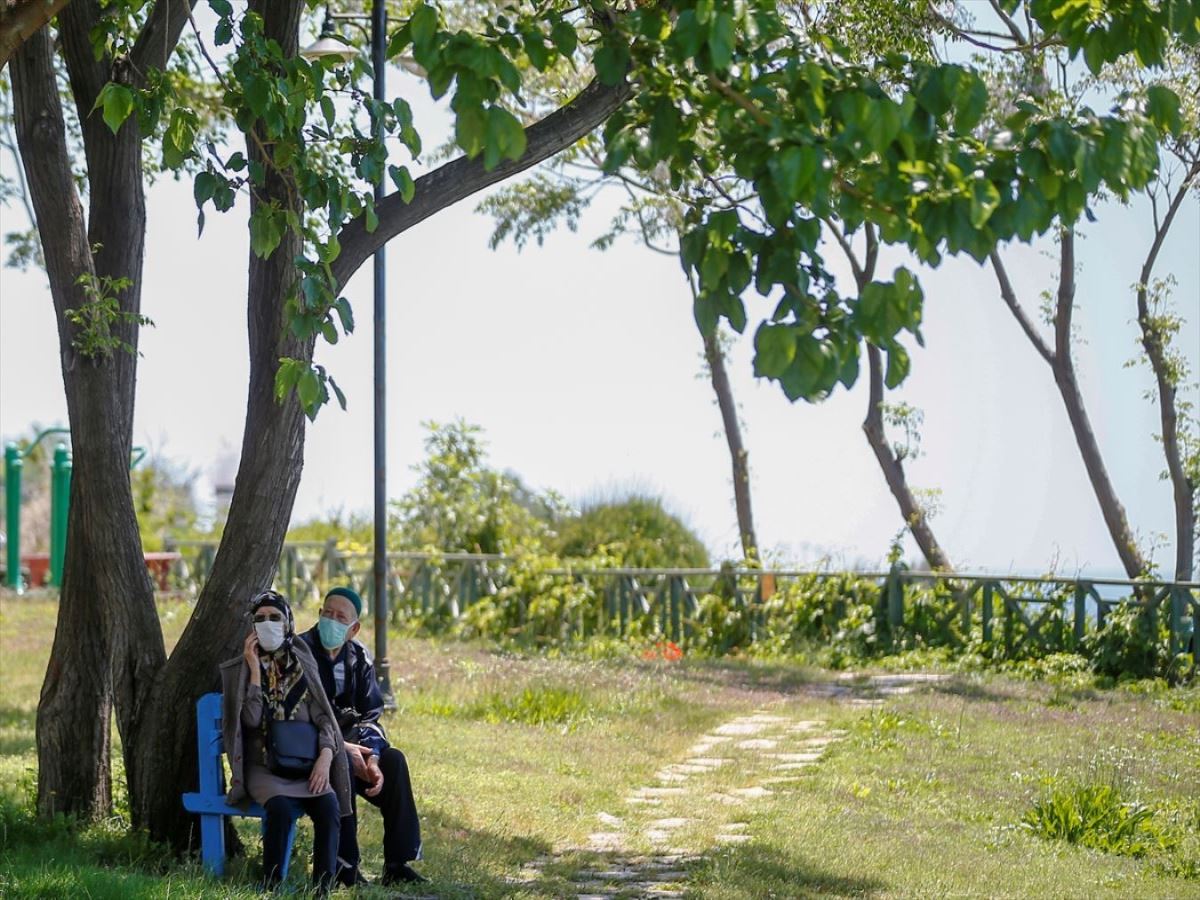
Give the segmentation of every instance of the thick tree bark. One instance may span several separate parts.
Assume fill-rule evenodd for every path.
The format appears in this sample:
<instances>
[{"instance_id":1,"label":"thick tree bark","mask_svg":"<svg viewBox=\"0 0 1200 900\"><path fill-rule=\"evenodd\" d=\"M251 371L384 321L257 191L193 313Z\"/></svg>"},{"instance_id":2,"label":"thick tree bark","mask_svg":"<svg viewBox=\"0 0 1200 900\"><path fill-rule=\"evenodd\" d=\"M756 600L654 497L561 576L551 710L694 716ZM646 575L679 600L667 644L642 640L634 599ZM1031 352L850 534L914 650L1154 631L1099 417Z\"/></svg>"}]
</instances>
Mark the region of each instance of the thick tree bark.
<instances>
[{"instance_id":1,"label":"thick tree bark","mask_svg":"<svg viewBox=\"0 0 1200 900\"><path fill-rule=\"evenodd\" d=\"M925 512L917 501L908 483L903 463L887 439L883 420L884 382L880 349L867 342L869 392L868 411L862 425L864 435L875 456L904 521L932 571L953 572L952 562L937 540ZM860 294L874 278L879 248L877 232L871 224L865 224L866 248L861 260L847 238L831 221L829 229L848 260Z\"/></svg>"},{"instance_id":2,"label":"thick tree bark","mask_svg":"<svg viewBox=\"0 0 1200 900\"><path fill-rule=\"evenodd\" d=\"M742 438L737 410L725 365L725 357L718 339L718 335L715 331L704 338L705 356L712 386L716 396L731 459L735 506L743 555L746 560L759 559L758 543L753 518L749 475L748 454Z\"/></svg>"},{"instance_id":3,"label":"thick tree bark","mask_svg":"<svg viewBox=\"0 0 1200 900\"><path fill-rule=\"evenodd\" d=\"M0 0L0 69L2 69L21 45L45 26L70 0L17 0L13 2L6 0Z\"/></svg>"},{"instance_id":4,"label":"thick tree bark","mask_svg":"<svg viewBox=\"0 0 1200 900\"><path fill-rule=\"evenodd\" d=\"M1170 375L1170 367L1161 333L1154 323L1149 304L1150 284L1158 254L1179 209L1200 174L1200 160L1191 166L1171 201L1162 222L1157 224L1154 240L1142 267L1136 292L1138 324L1141 330L1141 341L1155 378L1161 426L1161 439L1173 496L1175 519L1175 551L1174 578L1178 581L1191 581L1196 547L1196 510L1195 501L1198 485L1188 476L1181 453L1176 395L1178 387Z\"/></svg>"},{"instance_id":5,"label":"thick tree bark","mask_svg":"<svg viewBox=\"0 0 1200 900\"><path fill-rule=\"evenodd\" d=\"M1024 315L998 252L993 252L990 257L999 283L1002 297L1039 353L1050 365L1092 487L1119 558L1129 578L1135 578L1147 572L1148 564L1138 548L1124 508L1109 477L1078 383L1071 351L1071 334L1075 287L1074 231L1066 228L1062 235L1059 281L1055 307L1053 350L1045 344Z\"/></svg>"},{"instance_id":6,"label":"thick tree bark","mask_svg":"<svg viewBox=\"0 0 1200 900\"><path fill-rule=\"evenodd\" d=\"M39 810L45 816L62 810L90 816L106 812L109 805L109 726L112 698L111 662L114 644L110 610L124 602L147 605L153 616L152 588L144 564L128 478L136 365L136 325L121 321L108 323L108 330L131 348L86 355L75 348L82 331L68 321L67 312L92 302L78 278L129 277L133 286L115 293L122 313L135 314L138 310L144 213L137 132L131 127L117 136L101 135L85 123L92 202L87 231L83 225L83 211L72 181L63 116L55 82L51 36L44 30L31 37L13 59L18 140L45 253L62 348L62 365L73 448L73 472L67 542L56 635L38 710ZM75 72L72 82L78 97L94 89L91 81ZM63 14L63 38L82 20ZM105 206L120 197L115 210ZM104 245L92 256L94 244Z\"/></svg>"},{"instance_id":7,"label":"thick tree bark","mask_svg":"<svg viewBox=\"0 0 1200 900\"><path fill-rule=\"evenodd\" d=\"M134 824L148 829L152 837L182 847L190 842L194 820L181 807L179 794L196 783L195 702L202 694L217 688L217 665L237 653L247 632L250 596L271 584L282 548L302 470L305 425L303 413L294 394L281 403L275 398L274 381L280 357L312 360L313 340L297 341L288 326L285 303L296 276L293 260L303 251L298 240L290 231L268 259L249 258L248 325L251 371L241 458L230 510L213 568L178 645L152 686L134 738L138 777L129 781ZM291 53L296 52L302 1L261 0L251 6L264 16L265 33ZM251 198L252 211L261 202L289 203L289 193L253 140L247 142L248 157L267 165L268 185Z\"/></svg>"},{"instance_id":8,"label":"thick tree bark","mask_svg":"<svg viewBox=\"0 0 1200 900\"><path fill-rule=\"evenodd\" d=\"M632 94L627 81L611 88L594 79L569 103L525 129L528 144L525 153L516 161L505 160L489 171L484 168L482 156L471 159L459 157L416 179L414 196L407 205L399 193L391 194L377 206L378 228L369 232L362 216L343 226L339 236L341 251L332 268L336 283L344 286L361 265L377 250L393 238L432 215L487 187L505 180L549 158L580 140L608 119Z\"/></svg>"}]
</instances>

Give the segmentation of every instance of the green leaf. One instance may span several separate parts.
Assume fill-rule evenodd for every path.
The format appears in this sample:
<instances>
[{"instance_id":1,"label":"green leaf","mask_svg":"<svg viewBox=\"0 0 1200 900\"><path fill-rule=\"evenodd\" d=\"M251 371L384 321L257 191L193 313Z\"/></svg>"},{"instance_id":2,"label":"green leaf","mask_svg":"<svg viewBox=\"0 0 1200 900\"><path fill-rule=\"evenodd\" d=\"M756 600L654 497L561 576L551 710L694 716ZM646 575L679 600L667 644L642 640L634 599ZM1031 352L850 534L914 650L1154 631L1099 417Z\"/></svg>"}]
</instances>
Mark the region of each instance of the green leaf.
<instances>
[{"instance_id":1,"label":"green leaf","mask_svg":"<svg viewBox=\"0 0 1200 900\"><path fill-rule=\"evenodd\" d=\"M306 368L299 377L296 383L297 392L300 402L306 413L313 417L310 411L314 411L320 397L320 380L316 371L311 368Z\"/></svg>"},{"instance_id":2,"label":"green leaf","mask_svg":"<svg viewBox=\"0 0 1200 900\"><path fill-rule=\"evenodd\" d=\"M899 386L907 376L910 370L911 362L909 356L902 346L894 344L887 350L887 362L885 378L886 388L893 389Z\"/></svg>"},{"instance_id":3,"label":"green leaf","mask_svg":"<svg viewBox=\"0 0 1200 900\"><path fill-rule=\"evenodd\" d=\"M388 169L391 178L405 203L410 203L415 193L415 184L413 179L407 168L402 166L390 165Z\"/></svg>"},{"instance_id":4,"label":"green leaf","mask_svg":"<svg viewBox=\"0 0 1200 900\"><path fill-rule=\"evenodd\" d=\"M1179 97L1171 90L1165 86L1156 84L1149 87L1146 92L1147 106L1147 114L1150 119L1159 129L1174 135L1178 135L1182 128L1181 105Z\"/></svg>"},{"instance_id":5,"label":"green leaf","mask_svg":"<svg viewBox=\"0 0 1200 900\"><path fill-rule=\"evenodd\" d=\"M347 406L347 401L345 395L332 377L327 377L327 383L332 389L339 404L342 410L346 410Z\"/></svg>"},{"instance_id":6,"label":"green leaf","mask_svg":"<svg viewBox=\"0 0 1200 900\"><path fill-rule=\"evenodd\" d=\"M344 297L339 297L334 303L333 308L338 315L344 331L348 334L353 333L355 325L351 306L348 300Z\"/></svg>"},{"instance_id":7,"label":"green leaf","mask_svg":"<svg viewBox=\"0 0 1200 900\"><path fill-rule=\"evenodd\" d=\"M108 82L101 91L93 108L102 107L103 111L102 116L105 123L114 135L118 132L122 125L134 111L135 103L135 96L129 88L113 82Z\"/></svg>"},{"instance_id":8,"label":"green leaf","mask_svg":"<svg viewBox=\"0 0 1200 900\"><path fill-rule=\"evenodd\" d=\"M438 28L438 15L434 9L422 3L416 7L410 20L409 24L414 45L420 46L427 45L436 33Z\"/></svg>"},{"instance_id":9,"label":"green leaf","mask_svg":"<svg viewBox=\"0 0 1200 900\"><path fill-rule=\"evenodd\" d=\"M271 206L259 206L250 219L249 224L252 252L261 259L266 259L272 254L282 240L283 228L280 222L280 218Z\"/></svg>"},{"instance_id":10,"label":"green leaf","mask_svg":"<svg viewBox=\"0 0 1200 900\"><path fill-rule=\"evenodd\" d=\"M332 319L327 318L322 322L321 329L321 333L326 342L332 345L337 345L339 338L339 334L336 326Z\"/></svg>"},{"instance_id":11,"label":"green leaf","mask_svg":"<svg viewBox=\"0 0 1200 900\"><path fill-rule=\"evenodd\" d=\"M578 43L578 36L574 27L569 22L560 19L553 26L551 30L551 39L554 45L562 56L569 57L574 54Z\"/></svg>"},{"instance_id":12,"label":"green leaf","mask_svg":"<svg viewBox=\"0 0 1200 900\"><path fill-rule=\"evenodd\" d=\"M620 84L625 76L629 61L629 49L622 44L610 42L600 47L593 57L593 64L601 82L608 86L614 86Z\"/></svg>"},{"instance_id":13,"label":"green leaf","mask_svg":"<svg viewBox=\"0 0 1200 900\"><path fill-rule=\"evenodd\" d=\"M973 185L970 207L970 220L973 227L977 229L982 228L1000 203L1000 195L998 190L991 181L981 178L976 180Z\"/></svg>"},{"instance_id":14,"label":"green leaf","mask_svg":"<svg viewBox=\"0 0 1200 900\"><path fill-rule=\"evenodd\" d=\"M721 71L728 69L732 61L734 47L736 38L734 20L732 14L726 11L722 11L713 19L708 42L709 50L713 66L716 70Z\"/></svg>"},{"instance_id":15,"label":"green leaf","mask_svg":"<svg viewBox=\"0 0 1200 900\"><path fill-rule=\"evenodd\" d=\"M194 183L194 197L198 207L202 205L213 197L219 184L219 180L217 176L211 172L207 171L203 171L197 174Z\"/></svg>"},{"instance_id":16,"label":"green leaf","mask_svg":"<svg viewBox=\"0 0 1200 900\"><path fill-rule=\"evenodd\" d=\"M755 374L761 377L780 378L796 357L797 344L795 330L792 326L762 323L755 334L755 351L754 366Z\"/></svg>"},{"instance_id":17,"label":"green leaf","mask_svg":"<svg viewBox=\"0 0 1200 900\"><path fill-rule=\"evenodd\" d=\"M295 386L302 370L302 364L297 360L289 358L280 358L279 367L276 372L274 389L276 400L282 402Z\"/></svg>"}]
</instances>

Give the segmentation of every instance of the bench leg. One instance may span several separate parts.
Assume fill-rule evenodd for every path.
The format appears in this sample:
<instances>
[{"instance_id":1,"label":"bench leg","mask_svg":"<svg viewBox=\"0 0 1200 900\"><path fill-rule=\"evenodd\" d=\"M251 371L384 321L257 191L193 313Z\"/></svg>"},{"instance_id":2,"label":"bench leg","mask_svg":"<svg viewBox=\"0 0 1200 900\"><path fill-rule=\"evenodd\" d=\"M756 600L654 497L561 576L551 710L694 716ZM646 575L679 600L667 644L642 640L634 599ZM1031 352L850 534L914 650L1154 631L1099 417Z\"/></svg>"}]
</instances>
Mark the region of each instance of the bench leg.
<instances>
[{"instance_id":1,"label":"bench leg","mask_svg":"<svg viewBox=\"0 0 1200 900\"><path fill-rule=\"evenodd\" d=\"M219 815L201 815L201 829L202 861L205 868L212 875L219 877L223 876L226 851L225 844L224 817Z\"/></svg>"},{"instance_id":2,"label":"bench leg","mask_svg":"<svg viewBox=\"0 0 1200 900\"><path fill-rule=\"evenodd\" d=\"M296 832L296 828L297 820L293 820L289 830L286 847L281 867L280 876L281 881L287 878L291 856L293 851ZM262 820L262 824L261 829L265 838L266 824L265 815Z\"/></svg>"}]
</instances>

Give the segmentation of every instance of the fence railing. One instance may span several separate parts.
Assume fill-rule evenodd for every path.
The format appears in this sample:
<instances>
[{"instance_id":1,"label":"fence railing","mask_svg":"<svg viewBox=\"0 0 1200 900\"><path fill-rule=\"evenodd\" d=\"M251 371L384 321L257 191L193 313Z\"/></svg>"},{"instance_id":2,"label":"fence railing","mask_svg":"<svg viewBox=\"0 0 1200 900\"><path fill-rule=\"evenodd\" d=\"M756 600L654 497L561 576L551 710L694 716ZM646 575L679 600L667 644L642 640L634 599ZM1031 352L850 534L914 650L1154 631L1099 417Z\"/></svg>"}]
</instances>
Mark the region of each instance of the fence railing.
<instances>
[{"instance_id":1,"label":"fence railing","mask_svg":"<svg viewBox=\"0 0 1200 900\"><path fill-rule=\"evenodd\" d=\"M1114 608L1133 605L1144 611L1152 635L1164 630L1169 654L1189 653L1200 664L1200 584L1113 579L920 573L898 568L880 572L805 571L801 570L582 568L541 569L538 575L554 584L577 586L586 601L567 605L561 610L560 637L582 639L594 634L626 635L633 632L685 644L712 624L705 618L713 597L721 598L726 612L738 617L744 638L752 642L770 630L771 617L786 614L788 599L807 586L819 585L828 602L826 630L843 621L851 608L870 606L873 630L881 642L918 634L924 644L956 647L980 639L1010 659L1078 648L1088 633L1102 627ZM513 589L516 558L489 554L396 552L389 554L388 605L394 622L420 616L458 619L481 600L504 593L517 604L516 623L526 623L533 598ZM325 591L336 584L352 585L372 609L372 554L340 551L335 541L286 543L274 582L297 606L319 603ZM170 579L176 590L198 593L211 570L217 546L214 542L178 541L169 546L181 554Z\"/></svg>"}]
</instances>

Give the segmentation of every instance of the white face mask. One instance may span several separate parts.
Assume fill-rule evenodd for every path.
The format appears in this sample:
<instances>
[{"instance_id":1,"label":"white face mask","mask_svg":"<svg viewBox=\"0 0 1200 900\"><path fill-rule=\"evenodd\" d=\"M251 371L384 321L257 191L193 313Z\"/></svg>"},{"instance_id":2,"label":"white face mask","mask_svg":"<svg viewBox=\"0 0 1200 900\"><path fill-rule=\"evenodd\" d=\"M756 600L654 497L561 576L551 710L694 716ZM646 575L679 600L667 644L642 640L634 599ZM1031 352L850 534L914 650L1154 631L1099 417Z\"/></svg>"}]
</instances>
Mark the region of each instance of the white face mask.
<instances>
[{"instance_id":1,"label":"white face mask","mask_svg":"<svg viewBox=\"0 0 1200 900\"><path fill-rule=\"evenodd\" d=\"M264 651L271 652L277 650L284 642L285 622L262 621L253 623L258 638L259 644Z\"/></svg>"}]
</instances>

